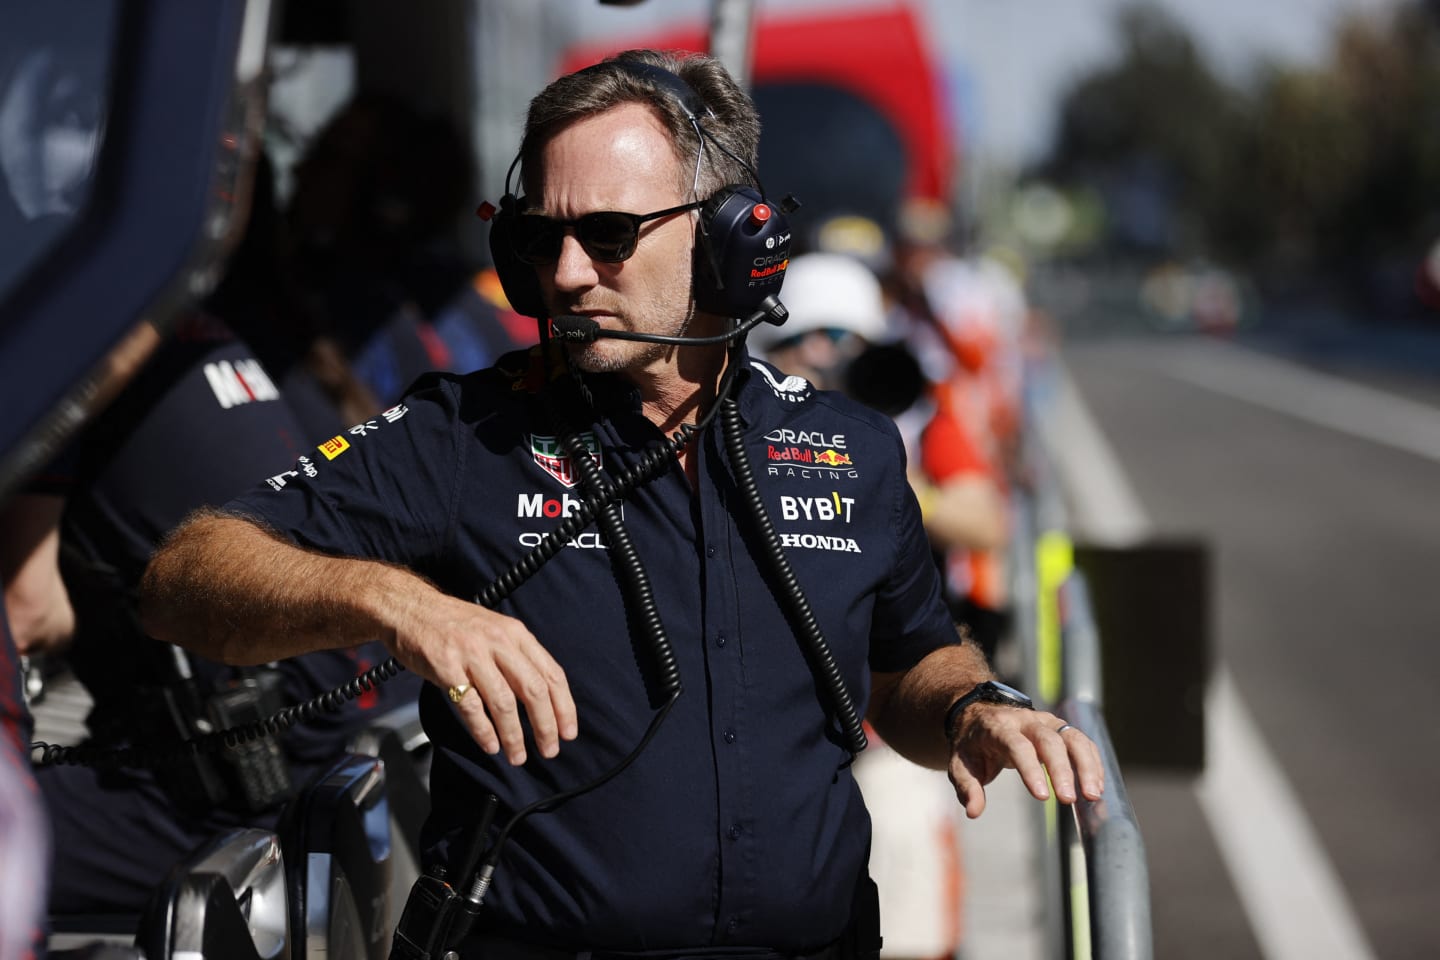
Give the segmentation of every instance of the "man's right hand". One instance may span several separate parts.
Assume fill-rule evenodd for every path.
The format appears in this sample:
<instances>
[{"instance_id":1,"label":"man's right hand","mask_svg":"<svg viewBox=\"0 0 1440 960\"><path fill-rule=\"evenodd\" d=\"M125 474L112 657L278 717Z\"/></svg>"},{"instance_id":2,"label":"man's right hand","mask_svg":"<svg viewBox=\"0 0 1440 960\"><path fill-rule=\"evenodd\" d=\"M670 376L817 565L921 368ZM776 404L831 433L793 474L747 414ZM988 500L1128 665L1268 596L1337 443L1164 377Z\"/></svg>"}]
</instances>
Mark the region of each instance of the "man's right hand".
<instances>
[{"instance_id":1,"label":"man's right hand","mask_svg":"<svg viewBox=\"0 0 1440 960\"><path fill-rule=\"evenodd\" d=\"M405 667L444 690L468 683L471 689L457 702L458 712L476 742L489 753L504 751L511 764L524 763L526 754L520 707L524 706L540 755L554 757L562 740L574 740L578 730L574 702L563 670L520 621L443 593L410 570L376 561L332 556L295 546L247 520L201 509L174 532L153 556L140 588L141 622L150 635L225 663L246 665L353 645L361 639L382 639Z\"/></svg>"},{"instance_id":2,"label":"man's right hand","mask_svg":"<svg viewBox=\"0 0 1440 960\"><path fill-rule=\"evenodd\" d=\"M416 594L413 581L408 590L410 599L396 619L395 635L386 641L395 656L411 670L445 691L466 683L470 688L457 700L456 709L474 739L488 754L503 751L511 764L523 764L527 758L519 707L523 704L540 756L548 758L558 755L561 740L575 740L578 730L575 704L563 669L519 620L429 588Z\"/></svg>"}]
</instances>

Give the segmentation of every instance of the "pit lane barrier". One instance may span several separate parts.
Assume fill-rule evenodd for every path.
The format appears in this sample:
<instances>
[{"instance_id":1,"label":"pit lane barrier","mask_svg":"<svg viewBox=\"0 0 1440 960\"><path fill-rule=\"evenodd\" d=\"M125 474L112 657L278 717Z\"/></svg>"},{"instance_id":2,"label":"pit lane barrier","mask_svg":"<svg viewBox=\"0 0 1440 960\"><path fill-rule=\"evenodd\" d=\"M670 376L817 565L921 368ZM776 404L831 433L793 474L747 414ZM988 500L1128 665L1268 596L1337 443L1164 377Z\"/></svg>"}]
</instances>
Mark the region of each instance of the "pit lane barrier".
<instances>
[{"instance_id":1,"label":"pit lane barrier","mask_svg":"<svg viewBox=\"0 0 1440 960\"><path fill-rule=\"evenodd\" d=\"M1045 956L1070 960L1154 960L1149 873L1143 838L1127 793L1104 710L1100 637L1084 572L1078 570L1053 459L1044 444L1039 418L1045 416L1045 370L1036 370L1027 390L1023 454L1028 483L1014 492L1012 515L1011 583L1013 594L1013 635L1018 647L1018 675L1038 703L1085 732L1098 745L1105 776L1105 795L1097 802L1082 799L1064 808L1052 798L1037 808L1034 827L1039 839L1038 881L1043 891L1041 920Z\"/></svg>"}]
</instances>

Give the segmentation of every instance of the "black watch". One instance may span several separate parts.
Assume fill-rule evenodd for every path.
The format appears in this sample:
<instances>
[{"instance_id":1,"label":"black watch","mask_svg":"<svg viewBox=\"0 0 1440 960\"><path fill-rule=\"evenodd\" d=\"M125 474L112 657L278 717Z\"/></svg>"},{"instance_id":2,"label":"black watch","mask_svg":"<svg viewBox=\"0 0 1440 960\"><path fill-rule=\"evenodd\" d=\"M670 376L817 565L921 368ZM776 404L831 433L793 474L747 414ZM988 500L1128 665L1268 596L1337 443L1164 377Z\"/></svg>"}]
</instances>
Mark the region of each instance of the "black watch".
<instances>
[{"instance_id":1,"label":"black watch","mask_svg":"<svg viewBox=\"0 0 1440 960\"><path fill-rule=\"evenodd\" d=\"M953 703L946 713L944 724L946 737L953 740L956 723L960 715L967 706L975 702L999 704L1030 710L1034 708L1031 698L1019 690L998 681L988 680L980 683Z\"/></svg>"}]
</instances>

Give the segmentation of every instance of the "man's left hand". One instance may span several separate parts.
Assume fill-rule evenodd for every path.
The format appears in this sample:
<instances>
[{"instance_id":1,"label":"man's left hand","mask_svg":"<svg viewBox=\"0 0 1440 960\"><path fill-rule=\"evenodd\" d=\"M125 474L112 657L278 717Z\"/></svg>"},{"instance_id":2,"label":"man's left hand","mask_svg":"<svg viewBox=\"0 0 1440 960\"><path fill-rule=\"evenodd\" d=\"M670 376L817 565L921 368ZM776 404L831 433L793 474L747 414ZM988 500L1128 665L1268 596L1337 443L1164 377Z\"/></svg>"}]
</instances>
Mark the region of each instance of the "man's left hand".
<instances>
[{"instance_id":1,"label":"man's left hand","mask_svg":"<svg viewBox=\"0 0 1440 960\"><path fill-rule=\"evenodd\" d=\"M1039 800L1048 800L1052 783L1057 800L1068 805L1076 801L1076 783L1084 799L1099 800L1104 788L1104 773L1097 746L1079 730L1049 712L1027 710L1005 705L975 703L965 709L952 744L948 772L958 798L970 819L980 816L986 805L985 788L1004 768L1016 769L1032 796Z\"/></svg>"}]
</instances>

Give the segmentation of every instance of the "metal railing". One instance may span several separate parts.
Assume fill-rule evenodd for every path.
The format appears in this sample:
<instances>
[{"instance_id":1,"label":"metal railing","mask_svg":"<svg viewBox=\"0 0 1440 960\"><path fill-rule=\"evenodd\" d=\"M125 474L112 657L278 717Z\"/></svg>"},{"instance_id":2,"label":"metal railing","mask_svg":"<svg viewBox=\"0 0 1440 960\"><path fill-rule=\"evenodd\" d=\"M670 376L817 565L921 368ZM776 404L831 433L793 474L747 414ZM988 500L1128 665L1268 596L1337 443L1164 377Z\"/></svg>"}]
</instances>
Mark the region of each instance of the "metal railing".
<instances>
[{"instance_id":1,"label":"metal railing","mask_svg":"<svg viewBox=\"0 0 1440 960\"><path fill-rule=\"evenodd\" d=\"M1097 802L1082 799L1068 809L1049 801L1036 821L1041 840L1040 882L1045 892L1043 921L1049 955L1077 960L1153 960L1148 864L1143 839L1128 796L1103 712L1101 647L1084 575L1075 569L1063 499L1051 452L1044 446L1042 430L1027 430L1026 457L1032 484L1015 509L1012 566L1016 637L1021 643L1022 680L1041 703L1091 737L1099 748L1105 775L1105 795ZM1031 426L1048 412L1031 410Z\"/></svg>"},{"instance_id":2,"label":"metal railing","mask_svg":"<svg viewBox=\"0 0 1440 960\"><path fill-rule=\"evenodd\" d=\"M1061 588L1065 696L1054 712L1088 734L1099 747L1107 786L1100 801L1077 800L1070 817L1060 816L1058 843L1063 884L1062 901L1066 929L1070 932L1068 956L1120 960L1150 960L1153 956L1148 865L1143 838L1126 790L1102 710L1099 643L1083 574L1074 572Z\"/></svg>"}]
</instances>

